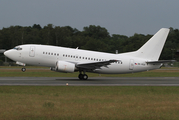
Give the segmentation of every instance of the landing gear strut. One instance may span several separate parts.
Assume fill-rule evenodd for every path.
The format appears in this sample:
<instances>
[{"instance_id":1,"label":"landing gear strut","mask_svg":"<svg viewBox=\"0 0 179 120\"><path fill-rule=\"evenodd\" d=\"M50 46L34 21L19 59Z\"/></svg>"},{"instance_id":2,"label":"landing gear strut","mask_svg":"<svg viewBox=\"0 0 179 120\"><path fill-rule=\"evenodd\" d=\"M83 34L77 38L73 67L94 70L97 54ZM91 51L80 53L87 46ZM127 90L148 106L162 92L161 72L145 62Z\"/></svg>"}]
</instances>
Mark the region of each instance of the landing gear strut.
<instances>
[{"instance_id":1,"label":"landing gear strut","mask_svg":"<svg viewBox=\"0 0 179 120\"><path fill-rule=\"evenodd\" d=\"M78 77L80 80L87 80L88 79L88 75L84 73L86 72L83 71L83 75L80 70L80 73Z\"/></svg>"},{"instance_id":2,"label":"landing gear strut","mask_svg":"<svg viewBox=\"0 0 179 120\"><path fill-rule=\"evenodd\" d=\"M22 68L21 71L24 72L26 71L26 68Z\"/></svg>"}]
</instances>

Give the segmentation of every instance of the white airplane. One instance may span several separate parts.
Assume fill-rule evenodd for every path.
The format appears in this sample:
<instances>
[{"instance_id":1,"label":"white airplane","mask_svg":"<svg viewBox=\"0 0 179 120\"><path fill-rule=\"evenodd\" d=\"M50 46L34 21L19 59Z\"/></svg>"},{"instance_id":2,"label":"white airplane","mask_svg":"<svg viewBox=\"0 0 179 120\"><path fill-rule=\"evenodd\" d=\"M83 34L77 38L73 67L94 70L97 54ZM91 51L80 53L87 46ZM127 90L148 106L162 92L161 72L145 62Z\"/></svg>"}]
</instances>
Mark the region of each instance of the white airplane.
<instances>
[{"instance_id":1,"label":"white airplane","mask_svg":"<svg viewBox=\"0 0 179 120\"><path fill-rule=\"evenodd\" d=\"M78 78L82 80L87 80L88 76L84 72L89 72L105 74L112 74L131 73L151 70L160 68L163 64L163 63L170 62L175 62L171 60L158 60L169 32L169 29L165 28L162 28L149 40L138 50L133 52L129 52L120 54L114 54L101 52L97 52L85 50L81 50L77 48L75 49L70 48L60 47L45 45L38 45L34 44L20 45L15 47L15 48L8 50L4 52L4 55L13 60L18 64L24 66L27 64L31 65L42 66L50 67L51 70L59 72L72 73L79 70L79 74ZM27 69L23 68L22 68L23 73Z\"/></svg>"}]
</instances>

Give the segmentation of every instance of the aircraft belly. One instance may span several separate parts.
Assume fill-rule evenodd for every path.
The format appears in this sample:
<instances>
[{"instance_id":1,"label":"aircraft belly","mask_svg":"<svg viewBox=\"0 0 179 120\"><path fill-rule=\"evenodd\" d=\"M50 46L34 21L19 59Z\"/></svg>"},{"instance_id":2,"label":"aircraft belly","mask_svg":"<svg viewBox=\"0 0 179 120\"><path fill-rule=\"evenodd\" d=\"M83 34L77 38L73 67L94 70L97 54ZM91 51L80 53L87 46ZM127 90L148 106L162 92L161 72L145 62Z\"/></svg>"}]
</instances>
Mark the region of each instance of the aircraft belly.
<instances>
[{"instance_id":1,"label":"aircraft belly","mask_svg":"<svg viewBox=\"0 0 179 120\"><path fill-rule=\"evenodd\" d=\"M22 59L18 61L24 63L25 63L29 65L42 66L52 67L55 66L55 61L52 59L46 60L48 59L41 59L37 57L25 57Z\"/></svg>"},{"instance_id":2,"label":"aircraft belly","mask_svg":"<svg viewBox=\"0 0 179 120\"><path fill-rule=\"evenodd\" d=\"M107 67L101 67L101 69L96 69L95 71L96 73L109 74L120 74L128 72L131 72L122 65L111 65Z\"/></svg>"},{"instance_id":3,"label":"aircraft belly","mask_svg":"<svg viewBox=\"0 0 179 120\"><path fill-rule=\"evenodd\" d=\"M134 65L134 68L132 70L128 68L125 67L125 65L110 65L112 66L105 67L101 67L101 69L97 69L93 71L96 73L107 74L118 74L131 73L140 72L144 71L151 70L155 69L160 68L160 65L150 65L144 66Z\"/></svg>"}]
</instances>

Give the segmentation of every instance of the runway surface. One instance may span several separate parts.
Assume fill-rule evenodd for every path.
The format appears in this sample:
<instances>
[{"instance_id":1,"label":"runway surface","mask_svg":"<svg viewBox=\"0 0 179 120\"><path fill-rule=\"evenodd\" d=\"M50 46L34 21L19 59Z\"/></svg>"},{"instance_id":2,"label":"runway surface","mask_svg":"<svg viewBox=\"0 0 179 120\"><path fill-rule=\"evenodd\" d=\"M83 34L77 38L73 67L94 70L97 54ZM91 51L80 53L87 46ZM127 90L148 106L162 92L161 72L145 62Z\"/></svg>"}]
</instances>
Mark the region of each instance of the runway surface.
<instances>
[{"instance_id":1,"label":"runway surface","mask_svg":"<svg viewBox=\"0 0 179 120\"><path fill-rule=\"evenodd\" d=\"M94 77L90 78L87 80L79 80L78 78L68 77L0 77L0 85L12 85L33 86L66 86L68 83L68 86L179 86L179 77Z\"/></svg>"}]
</instances>

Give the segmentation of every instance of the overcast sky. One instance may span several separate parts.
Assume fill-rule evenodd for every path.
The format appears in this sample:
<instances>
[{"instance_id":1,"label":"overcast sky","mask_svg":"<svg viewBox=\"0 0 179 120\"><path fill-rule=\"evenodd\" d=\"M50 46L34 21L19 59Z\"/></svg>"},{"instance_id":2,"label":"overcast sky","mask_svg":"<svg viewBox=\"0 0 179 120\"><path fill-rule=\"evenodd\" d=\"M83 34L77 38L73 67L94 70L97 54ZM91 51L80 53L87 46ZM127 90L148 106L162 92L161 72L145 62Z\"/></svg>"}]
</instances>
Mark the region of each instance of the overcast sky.
<instances>
[{"instance_id":1,"label":"overcast sky","mask_svg":"<svg viewBox=\"0 0 179 120\"><path fill-rule=\"evenodd\" d=\"M156 33L159 29L163 27L168 27L166 28L172 27L179 30L179 0L0 0L0 29L8 27L17 25L24 26L31 26L34 24L39 24L43 27L48 24L52 24L55 26L71 26L72 28L76 28L81 31L83 30L83 27L91 25L99 25L106 28L110 34L117 34L131 36L136 33L143 34L152 34Z\"/></svg>"}]
</instances>

